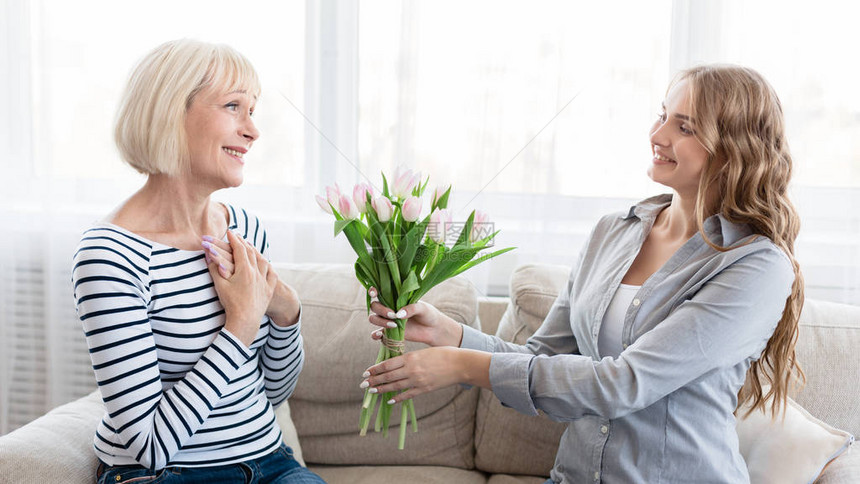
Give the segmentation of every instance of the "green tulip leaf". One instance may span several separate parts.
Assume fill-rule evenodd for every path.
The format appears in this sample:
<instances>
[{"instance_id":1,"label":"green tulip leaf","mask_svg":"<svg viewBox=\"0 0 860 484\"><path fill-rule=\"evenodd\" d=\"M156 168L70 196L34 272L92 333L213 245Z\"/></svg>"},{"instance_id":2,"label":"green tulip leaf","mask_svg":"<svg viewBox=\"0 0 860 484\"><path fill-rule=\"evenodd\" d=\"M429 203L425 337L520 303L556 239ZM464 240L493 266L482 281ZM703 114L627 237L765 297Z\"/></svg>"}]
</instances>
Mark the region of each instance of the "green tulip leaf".
<instances>
[{"instance_id":1,"label":"green tulip leaf","mask_svg":"<svg viewBox=\"0 0 860 484\"><path fill-rule=\"evenodd\" d=\"M384 252L384 256L385 262L394 282L395 289L399 295L400 292L401 280L400 273L395 254L391 247L387 235L382 236L381 241Z\"/></svg>"},{"instance_id":2,"label":"green tulip leaf","mask_svg":"<svg viewBox=\"0 0 860 484\"><path fill-rule=\"evenodd\" d=\"M431 208L431 214L437 208L443 209L447 208L448 201L451 190L451 186L443 193L436 202Z\"/></svg>"},{"instance_id":3,"label":"green tulip leaf","mask_svg":"<svg viewBox=\"0 0 860 484\"><path fill-rule=\"evenodd\" d=\"M380 274L379 281L379 299L382 304L390 308L393 308L394 296L391 285L391 276L388 270L386 263L382 262L377 265Z\"/></svg>"},{"instance_id":4,"label":"green tulip leaf","mask_svg":"<svg viewBox=\"0 0 860 484\"><path fill-rule=\"evenodd\" d=\"M420 289L418 279L414 271L410 271L406 279L403 283L401 287L401 293L409 293L416 290Z\"/></svg>"},{"instance_id":5,"label":"green tulip leaf","mask_svg":"<svg viewBox=\"0 0 860 484\"><path fill-rule=\"evenodd\" d=\"M474 221L475 212L473 210L468 218L464 227L459 235L458 239L454 245L454 249L470 247L469 238L472 228Z\"/></svg>"},{"instance_id":6,"label":"green tulip leaf","mask_svg":"<svg viewBox=\"0 0 860 484\"><path fill-rule=\"evenodd\" d=\"M400 272L402 274L406 273L413 264L417 251L420 246L420 240L424 233L429 222L429 216L421 222L415 225L409 230L398 248L398 260Z\"/></svg>"},{"instance_id":7,"label":"green tulip leaf","mask_svg":"<svg viewBox=\"0 0 860 484\"><path fill-rule=\"evenodd\" d=\"M346 227L354 222L354 220L345 220L341 219L335 221L334 228L334 236L339 235Z\"/></svg>"},{"instance_id":8,"label":"green tulip leaf","mask_svg":"<svg viewBox=\"0 0 860 484\"><path fill-rule=\"evenodd\" d=\"M475 266L483 262L515 249L517 247L509 247L491 253L480 257L468 263L459 269L454 273L454 276L458 275Z\"/></svg>"},{"instance_id":9,"label":"green tulip leaf","mask_svg":"<svg viewBox=\"0 0 860 484\"><path fill-rule=\"evenodd\" d=\"M383 185L382 195L387 198L390 198L389 190L387 180L384 173L382 173Z\"/></svg>"}]
</instances>

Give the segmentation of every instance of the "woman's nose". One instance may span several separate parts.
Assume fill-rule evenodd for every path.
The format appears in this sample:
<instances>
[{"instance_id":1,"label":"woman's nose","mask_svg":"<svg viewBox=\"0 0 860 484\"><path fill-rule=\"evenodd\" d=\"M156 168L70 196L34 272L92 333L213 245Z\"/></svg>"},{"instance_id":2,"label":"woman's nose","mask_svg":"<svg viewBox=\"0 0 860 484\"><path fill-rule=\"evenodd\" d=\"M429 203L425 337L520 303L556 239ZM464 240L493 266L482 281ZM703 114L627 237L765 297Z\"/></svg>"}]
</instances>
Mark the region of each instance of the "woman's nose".
<instances>
[{"instance_id":1,"label":"woman's nose","mask_svg":"<svg viewBox=\"0 0 860 484\"><path fill-rule=\"evenodd\" d=\"M251 141L258 139L260 134L253 120L250 116L246 116L246 121L242 127L241 135L245 138Z\"/></svg>"},{"instance_id":2,"label":"woman's nose","mask_svg":"<svg viewBox=\"0 0 860 484\"><path fill-rule=\"evenodd\" d=\"M650 132L650 140L653 145L664 146L668 146L668 137L667 137L664 129L667 123L663 123L658 119L654 124Z\"/></svg>"}]
</instances>

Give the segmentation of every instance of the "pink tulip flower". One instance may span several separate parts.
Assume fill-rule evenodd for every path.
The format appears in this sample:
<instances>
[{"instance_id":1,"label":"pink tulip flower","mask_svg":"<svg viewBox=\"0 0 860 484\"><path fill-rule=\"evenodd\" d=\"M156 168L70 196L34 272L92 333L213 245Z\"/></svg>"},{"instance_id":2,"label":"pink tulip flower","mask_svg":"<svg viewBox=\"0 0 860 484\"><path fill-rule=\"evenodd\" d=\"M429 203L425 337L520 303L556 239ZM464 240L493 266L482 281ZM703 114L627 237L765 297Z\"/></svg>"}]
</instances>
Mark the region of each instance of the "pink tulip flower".
<instances>
[{"instance_id":1,"label":"pink tulip flower","mask_svg":"<svg viewBox=\"0 0 860 484\"><path fill-rule=\"evenodd\" d=\"M394 210L393 206L391 202L388 198L383 196L379 196L372 200L372 206L377 215L378 220L381 222L387 222L390 220Z\"/></svg>"},{"instance_id":2,"label":"pink tulip flower","mask_svg":"<svg viewBox=\"0 0 860 484\"><path fill-rule=\"evenodd\" d=\"M492 232L488 232L488 228L490 227L489 217L486 213L476 209L474 217L473 224L469 239L473 244L477 240L478 240L488 236Z\"/></svg>"},{"instance_id":3,"label":"pink tulip flower","mask_svg":"<svg viewBox=\"0 0 860 484\"><path fill-rule=\"evenodd\" d=\"M360 215L357 208L351 199L347 196L342 194L339 200L339 211L341 216L346 220L352 220L357 219Z\"/></svg>"},{"instance_id":4,"label":"pink tulip flower","mask_svg":"<svg viewBox=\"0 0 860 484\"><path fill-rule=\"evenodd\" d=\"M333 186L328 186L325 188L327 201L334 207L337 207L342 193L336 182Z\"/></svg>"},{"instance_id":5,"label":"pink tulip flower","mask_svg":"<svg viewBox=\"0 0 860 484\"><path fill-rule=\"evenodd\" d=\"M368 192L373 198L374 194L373 187L366 183L360 183L355 186L353 192L353 199L357 208L360 213L365 213L366 209L367 197Z\"/></svg>"},{"instance_id":6,"label":"pink tulip flower","mask_svg":"<svg viewBox=\"0 0 860 484\"><path fill-rule=\"evenodd\" d=\"M323 210L329 214L333 213L331 206L329 204L328 200L319 195L315 195L315 199L318 204Z\"/></svg>"},{"instance_id":7,"label":"pink tulip flower","mask_svg":"<svg viewBox=\"0 0 860 484\"><path fill-rule=\"evenodd\" d=\"M443 185L441 186L437 186L433 193L431 201L431 205L436 205L439 199L450 189L450 185Z\"/></svg>"},{"instance_id":8,"label":"pink tulip flower","mask_svg":"<svg viewBox=\"0 0 860 484\"><path fill-rule=\"evenodd\" d=\"M404 201L402 208L402 215L404 220L408 222L415 222L420 217L420 213L422 206L422 201L419 197L411 196Z\"/></svg>"},{"instance_id":9,"label":"pink tulip flower","mask_svg":"<svg viewBox=\"0 0 860 484\"><path fill-rule=\"evenodd\" d=\"M421 173L415 173L410 169L403 169L399 166L395 171L391 186L391 192L395 197L403 199L411 195L412 191L419 182L420 184L421 177Z\"/></svg>"},{"instance_id":10,"label":"pink tulip flower","mask_svg":"<svg viewBox=\"0 0 860 484\"><path fill-rule=\"evenodd\" d=\"M452 217L450 213L447 209L437 209L431 214L427 229L429 238L439 244L444 244L447 230L452 226Z\"/></svg>"}]
</instances>

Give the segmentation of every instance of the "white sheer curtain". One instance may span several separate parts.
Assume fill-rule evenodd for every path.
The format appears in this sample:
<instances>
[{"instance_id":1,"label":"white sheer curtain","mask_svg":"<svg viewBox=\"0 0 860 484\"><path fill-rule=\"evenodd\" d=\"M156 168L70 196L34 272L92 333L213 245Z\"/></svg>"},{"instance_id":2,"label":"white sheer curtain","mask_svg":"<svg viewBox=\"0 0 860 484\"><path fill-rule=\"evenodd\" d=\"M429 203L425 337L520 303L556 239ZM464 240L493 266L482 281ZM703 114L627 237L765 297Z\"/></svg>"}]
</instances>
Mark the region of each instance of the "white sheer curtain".
<instances>
[{"instance_id":1,"label":"white sheer curtain","mask_svg":"<svg viewBox=\"0 0 860 484\"><path fill-rule=\"evenodd\" d=\"M70 281L72 255L82 232L136 190L144 179L120 161L112 142L112 121L121 90L134 63L157 44L175 38L188 37L231 44L254 61L264 83L264 93L257 109L257 122L265 134L249 155L245 192L217 194L221 200L238 201L257 211L308 212L302 199L311 199L317 174L305 155L305 64L309 14L303 2L244 1L241 7L225 0L176 2L161 0L137 3L92 0L73 2L53 0L5 0L0 6L0 86L7 97L0 115L0 138L5 146L0 179L0 220L5 232L0 246L0 433L11 431L54 406L91 391L95 386L79 322L75 315ZM273 228L273 233L301 232L297 218L290 226Z\"/></svg>"},{"instance_id":2,"label":"white sheer curtain","mask_svg":"<svg viewBox=\"0 0 860 484\"><path fill-rule=\"evenodd\" d=\"M604 212L619 209L630 200L658 191L645 175L649 151L647 132L668 80L672 1L622 2L624 14L620 16L618 2L416 1L399 2L362 1L359 13L359 159L362 170L373 174L402 162L431 175L431 182L453 183L456 191L451 206L462 221L473 208L487 211L501 233L495 242L500 246L517 246L517 250L478 268L468 275L483 294L506 294L508 277L515 266L529 262L569 263L594 221Z\"/></svg>"},{"instance_id":3,"label":"white sheer curtain","mask_svg":"<svg viewBox=\"0 0 860 484\"><path fill-rule=\"evenodd\" d=\"M853 208L860 206L860 94L853 85L860 71L852 59L860 35L851 23L860 12L833 0L815 3L764 0L656 1L651 2L515 1L310 0L303 2L152 1L138 4L100 0L5 0L0 11L0 87L9 95L0 116L0 137L6 150L0 161L0 222L6 230L0 248L0 433L8 432L58 404L90 391L95 386L70 291L70 260L81 231L132 193L143 180L120 162L111 141L111 125L122 82L137 59L158 43L181 36L229 43L247 55L260 72L264 87L256 117L263 136L248 156L245 186L215 196L253 210L267 221L274 260L294 262L350 262L352 253L342 239L333 239L330 220L316 208L312 195L335 181L346 187L403 164L431 175L431 183L453 183L456 191L451 205L463 219L474 207L488 211L501 233L496 244L519 249L474 270L468 275L482 294L505 295L510 271L522 262L570 263L595 219L661 189L644 176L649 156L647 132L674 71L699 62L734 62L753 66L771 80L783 100L798 171L794 191L805 224L797 247L811 296L860 304L860 217Z\"/></svg>"},{"instance_id":4,"label":"white sheer curtain","mask_svg":"<svg viewBox=\"0 0 860 484\"><path fill-rule=\"evenodd\" d=\"M804 222L797 252L806 274L808 296L860 304L860 217L851 208L860 206L860 94L852 85L860 76L860 65L851 60L860 38L854 23L860 16L860 7L833 1L815 3L771 0L667 0L648 2L471 2L406 0L395 2L364 1L359 12L359 158L362 171L373 173L404 162L460 189L453 205L463 218L475 207L489 211L502 231L497 243L519 248L470 274L479 289L491 294L504 293L511 268L526 262L570 263L588 229L599 216L642 197L665 191L644 176L649 157L647 132L673 73L699 63L724 62L748 65L762 72L773 83L783 102L796 166L793 194Z\"/></svg>"}]
</instances>

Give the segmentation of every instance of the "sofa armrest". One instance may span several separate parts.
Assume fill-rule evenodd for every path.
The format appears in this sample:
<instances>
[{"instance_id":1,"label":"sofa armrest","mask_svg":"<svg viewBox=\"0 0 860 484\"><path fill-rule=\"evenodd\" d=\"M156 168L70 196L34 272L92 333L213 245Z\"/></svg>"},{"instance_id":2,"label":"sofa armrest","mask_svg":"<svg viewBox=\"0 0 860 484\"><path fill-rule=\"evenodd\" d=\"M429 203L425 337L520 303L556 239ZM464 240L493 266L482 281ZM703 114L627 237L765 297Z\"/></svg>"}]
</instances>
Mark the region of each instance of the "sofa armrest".
<instances>
[{"instance_id":1,"label":"sofa armrest","mask_svg":"<svg viewBox=\"0 0 860 484\"><path fill-rule=\"evenodd\" d=\"M95 482L95 474L98 462L93 449L93 441L95 430L104 413L104 406L97 390L87 396L55 408L47 414L8 434L0 437L0 476L7 482L51 482L90 483Z\"/></svg>"},{"instance_id":2,"label":"sofa armrest","mask_svg":"<svg viewBox=\"0 0 860 484\"><path fill-rule=\"evenodd\" d=\"M95 482L98 463L93 447L95 431L105 411L100 394L97 390L88 395L72 402L59 406L43 416L0 438L0 483L43 482L88 483ZM290 417L289 403L285 402L275 412L284 437L284 442L291 447L297 460L304 465L296 431Z\"/></svg>"}]
</instances>

